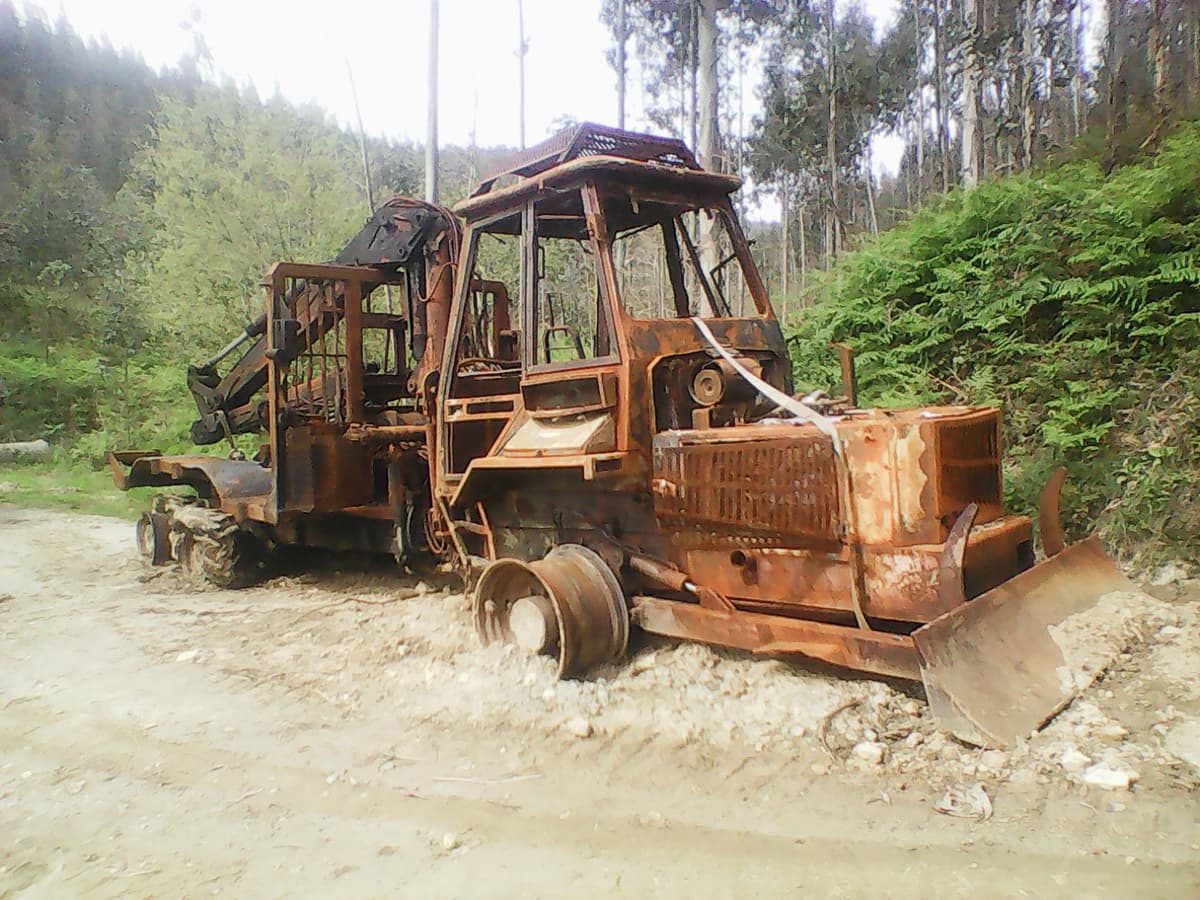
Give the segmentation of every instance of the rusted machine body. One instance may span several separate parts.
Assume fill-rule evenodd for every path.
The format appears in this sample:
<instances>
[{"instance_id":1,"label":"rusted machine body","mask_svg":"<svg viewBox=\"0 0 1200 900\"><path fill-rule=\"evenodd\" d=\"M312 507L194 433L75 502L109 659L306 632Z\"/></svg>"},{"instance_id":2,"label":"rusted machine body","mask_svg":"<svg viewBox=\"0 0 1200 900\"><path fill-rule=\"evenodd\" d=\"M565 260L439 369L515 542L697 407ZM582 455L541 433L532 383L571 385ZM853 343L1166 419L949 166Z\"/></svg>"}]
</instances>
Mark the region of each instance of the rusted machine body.
<instances>
[{"instance_id":1,"label":"rusted machine body","mask_svg":"<svg viewBox=\"0 0 1200 900\"><path fill-rule=\"evenodd\" d=\"M422 540L433 552L458 561L472 586L475 625L483 641L507 640L556 659L560 676L576 676L625 652L631 628L770 654L795 654L882 676L924 681L933 707L948 728L976 743L1003 744L1029 731L1067 702L1078 684L1052 635L1056 625L1087 610L1101 594L1130 587L1093 541L1064 549L1057 517L1059 477L1049 483L1039 511L1047 561L1035 565L1031 520L1003 509L1001 411L979 406L878 409L858 406L851 353L842 347L843 396L795 396L788 350L731 199L740 179L703 170L678 140L580 125L520 155L456 208L466 227L440 209L405 200L381 212L336 265L279 264L269 272L266 315L242 337L253 344L224 377L214 367L238 342L189 375L200 413L192 434L200 444L246 430L265 430L269 442L258 461L134 453L110 454L119 485L192 485L202 502L187 510L163 501L141 522L138 541L152 561L176 558L221 584L247 533L260 542L391 551L403 558ZM405 297L402 314L373 305L390 285Z\"/></svg>"},{"instance_id":2,"label":"rusted machine body","mask_svg":"<svg viewBox=\"0 0 1200 900\"><path fill-rule=\"evenodd\" d=\"M1034 565L1031 519L1003 510L1000 411L991 407L857 408L850 365L843 398L792 398L792 374L785 343L730 198L739 179L704 171L678 141L582 126L528 152L456 208L467 223L440 378L433 491L462 560L483 569L474 597L477 628L485 640L505 639L557 657L561 674L574 674L625 647L624 621L609 626L618 607L642 630L766 653L800 654L857 670L914 680L975 665L965 629L943 659L922 654L918 630L993 596ZM509 292L520 301L513 315L519 353L503 359L476 350L470 279L493 260L484 249L502 238L518 258ZM1016 733L976 722L969 680L946 678L939 701L976 740L1002 743ZM1009 616L1006 648L1020 669L1021 617ZM1046 498L1047 531L1056 528L1057 485ZM1033 570L1057 590L1071 590L1044 566ZM996 694L1024 689L1013 679ZM986 638L990 622L969 624Z\"/></svg>"},{"instance_id":3,"label":"rusted machine body","mask_svg":"<svg viewBox=\"0 0 1200 900\"><path fill-rule=\"evenodd\" d=\"M455 216L441 208L398 196L381 207L335 261L326 264L278 263L265 275L265 314L211 360L188 370L188 381L200 414L191 431L196 443L207 444L238 433L259 432L267 439L256 459L161 455L153 451L115 451L107 456L119 486L186 486L195 490L196 504L160 500L139 525L139 544L156 563L173 558L221 584L247 579L245 549L292 545L394 553L403 559L422 546L430 499L426 447L428 426L419 393L441 355L461 229ZM217 373L218 363L248 343L226 373Z\"/></svg>"}]
</instances>

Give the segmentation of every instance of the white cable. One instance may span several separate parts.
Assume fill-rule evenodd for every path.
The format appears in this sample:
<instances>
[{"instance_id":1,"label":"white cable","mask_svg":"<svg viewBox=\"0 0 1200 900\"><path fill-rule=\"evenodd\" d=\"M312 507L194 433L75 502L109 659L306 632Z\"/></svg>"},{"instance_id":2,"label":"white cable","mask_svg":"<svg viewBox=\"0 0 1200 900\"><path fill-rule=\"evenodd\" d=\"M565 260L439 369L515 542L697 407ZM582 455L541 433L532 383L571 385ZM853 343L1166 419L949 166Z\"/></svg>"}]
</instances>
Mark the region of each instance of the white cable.
<instances>
[{"instance_id":1,"label":"white cable","mask_svg":"<svg viewBox=\"0 0 1200 900\"><path fill-rule=\"evenodd\" d=\"M733 367L735 371L762 395L779 407L790 412L799 419L813 424L831 439L835 453L840 455L842 451L837 429L832 419L819 413L779 390L755 375L738 362L730 352L718 342L705 322L700 317L692 317L693 322L702 335L719 355Z\"/></svg>"}]
</instances>

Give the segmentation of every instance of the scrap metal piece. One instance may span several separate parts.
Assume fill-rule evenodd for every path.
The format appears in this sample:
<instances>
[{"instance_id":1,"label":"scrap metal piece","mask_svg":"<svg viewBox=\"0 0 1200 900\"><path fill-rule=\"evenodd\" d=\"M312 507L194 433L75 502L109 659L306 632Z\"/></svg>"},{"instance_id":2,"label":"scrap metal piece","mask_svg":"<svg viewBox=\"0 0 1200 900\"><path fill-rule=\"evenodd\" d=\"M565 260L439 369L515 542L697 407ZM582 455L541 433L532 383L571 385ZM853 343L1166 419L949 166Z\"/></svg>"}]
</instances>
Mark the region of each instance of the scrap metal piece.
<instances>
[{"instance_id":1,"label":"scrap metal piece","mask_svg":"<svg viewBox=\"0 0 1200 900\"><path fill-rule=\"evenodd\" d=\"M963 577L963 563L966 546L978 509L978 504L971 503L963 511L951 529L943 548L936 583L936 589L940 608L950 610L967 602Z\"/></svg>"},{"instance_id":2,"label":"scrap metal piece","mask_svg":"<svg viewBox=\"0 0 1200 900\"><path fill-rule=\"evenodd\" d=\"M858 388L853 348L844 343L831 342L831 346L836 350L838 354L841 373L842 391L847 403L852 407L856 407L858 402Z\"/></svg>"},{"instance_id":3,"label":"scrap metal piece","mask_svg":"<svg viewBox=\"0 0 1200 900\"><path fill-rule=\"evenodd\" d=\"M1088 612L1105 593L1137 590L1108 557L1094 535L919 628L912 636L920 658L921 675L932 710L942 726L963 740L981 746L1003 747L1033 732L1071 701L1081 684L1072 669L1071 648L1062 647L1055 635L1069 618Z\"/></svg>"},{"instance_id":4,"label":"scrap metal piece","mask_svg":"<svg viewBox=\"0 0 1200 900\"><path fill-rule=\"evenodd\" d=\"M738 648L761 654L799 654L836 665L884 676L915 680L919 677L918 659L910 637L847 626L737 610L733 612L706 608L699 604L638 595L634 600L633 621L644 630L661 635Z\"/></svg>"}]
</instances>

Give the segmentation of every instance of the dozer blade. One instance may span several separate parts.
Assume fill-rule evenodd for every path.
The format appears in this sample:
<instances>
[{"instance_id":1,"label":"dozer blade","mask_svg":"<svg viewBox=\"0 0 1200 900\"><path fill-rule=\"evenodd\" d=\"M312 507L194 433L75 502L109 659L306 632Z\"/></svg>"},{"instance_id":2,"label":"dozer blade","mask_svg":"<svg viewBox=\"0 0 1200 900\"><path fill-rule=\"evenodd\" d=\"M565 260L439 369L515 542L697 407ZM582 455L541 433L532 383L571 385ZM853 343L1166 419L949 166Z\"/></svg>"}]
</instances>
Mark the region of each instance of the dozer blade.
<instances>
[{"instance_id":1,"label":"dozer blade","mask_svg":"<svg viewBox=\"0 0 1200 900\"><path fill-rule=\"evenodd\" d=\"M1094 535L928 623L913 634L928 699L939 724L963 740L980 746L1003 747L1034 731L1069 703L1078 691L1089 685L1122 647L1103 636L1103 623L1092 621L1089 613L1101 597L1115 591L1138 591L1107 556Z\"/></svg>"}]
</instances>

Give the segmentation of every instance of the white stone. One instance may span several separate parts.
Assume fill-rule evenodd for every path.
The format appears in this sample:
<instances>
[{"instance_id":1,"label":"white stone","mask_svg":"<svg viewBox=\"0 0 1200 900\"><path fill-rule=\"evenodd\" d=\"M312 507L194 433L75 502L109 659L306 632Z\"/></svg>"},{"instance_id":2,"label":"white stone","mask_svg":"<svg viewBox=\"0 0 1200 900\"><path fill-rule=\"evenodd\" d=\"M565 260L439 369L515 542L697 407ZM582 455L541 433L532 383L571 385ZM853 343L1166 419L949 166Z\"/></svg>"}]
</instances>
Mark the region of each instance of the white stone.
<instances>
[{"instance_id":1,"label":"white stone","mask_svg":"<svg viewBox=\"0 0 1200 900\"><path fill-rule=\"evenodd\" d=\"M1171 728L1165 739L1165 747L1169 752L1190 764L1196 772L1200 773L1200 720L1188 720L1180 723Z\"/></svg>"},{"instance_id":2,"label":"white stone","mask_svg":"<svg viewBox=\"0 0 1200 900\"><path fill-rule=\"evenodd\" d=\"M885 745L872 741L864 741L855 745L852 752L855 757L867 763L874 765L878 765L882 763L886 749Z\"/></svg>"},{"instance_id":3,"label":"white stone","mask_svg":"<svg viewBox=\"0 0 1200 900\"><path fill-rule=\"evenodd\" d=\"M811 765L811 770L814 775L823 776L828 774L829 769L827 765L818 762Z\"/></svg>"},{"instance_id":4,"label":"white stone","mask_svg":"<svg viewBox=\"0 0 1200 900\"><path fill-rule=\"evenodd\" d=\"M1123 766L1115 766L1107 762L1100 762L1088 767L1083 773L1082 778L1086 784L1109 790L1125 789L1138 779L1139 774Z\"/></svg>"},{"instance_id":5,"label":"white stone","mask_svg":"<svg viewBox=\"0 0 1200 900\"><path fill-rule=\"evenodd\" d=\"M984 752L980 755L979 762L980 766L993 772L997 772L1004 768L1008 762L1008 757L1004 752L992 749Z\"/></svg>"},{"instance_id":6,"label":"white stone","mask_svg":"<svg viewBox=\"0 0 1200 900\"><path fill-rule=\"evenodd\" d=\"M924 736L919 732L911 732L904 740L906 747L915 748L924 742Z\"/></svg>"},{"instance_id":7,"label":"white stone","mask_svg":"<svg viewBox=\"0 0 1200 900\"><path fill-rule=\"evenodd\" d=\"M447 851L452 851L458 848L462 845L462 840L456 833L448 832L442 836L442 848Z\"/></svg>"},{"instance_id":8,"label":"white stone","mask_svg":"<svg viewBox=\"0 0 1200 900\"><path fill-rule=\"evenodd\" d=\"M1064 751L1059 758L1059 764L1067 773L1078 773L1084 771L1092 762L1091 758L1081 752L1076 748L1072 747Z\"/></svg>"},{"instance_id":9,"label":"white stone","mask_svg":"<svg viewBox=\"0 0 1200 900\"><path fill-rule=\"evenodd\" d=\"M194 649L181 652L177 655L175 661L178 663L183 663L195 661L199 655L199 650Z\"/></svg>"},{"instance_id":10,"label":"white stone","mask_svg":"<svg viewBox=\"0 0 1200 900\"><path fill-rule=\"evenodd\" d=\"M570 732L577 737L582 738L588 738L592 736L594 730L592 724L588 719L581 716L578 716L568 720L567 727Z\"/></svg>"},{"instance_id":11,"label":"white stone","mask_svg":"<svg viewBox=\"0 0 1200 900\"><path fill-rule=\"evenodd\" d=\"M1115 723L1111 723L1095 729L1094 734L1098 737L1111 741L1120 741L1127 737L1129 733L1123 726Z\"/></svg>"},{"instance_id":12,"label":"white stone","mask_svg":"<svg viewBox=\"0 0 1200 900\"><path fill-rule=\"evenodd\" d=\"M1152 586L1159 587L1168 586L1187 579L1188 574L1185 568L1178 562L1170 562L1160 567L1154 574L1150 582Z\"/></svg>"}]
</instances>

